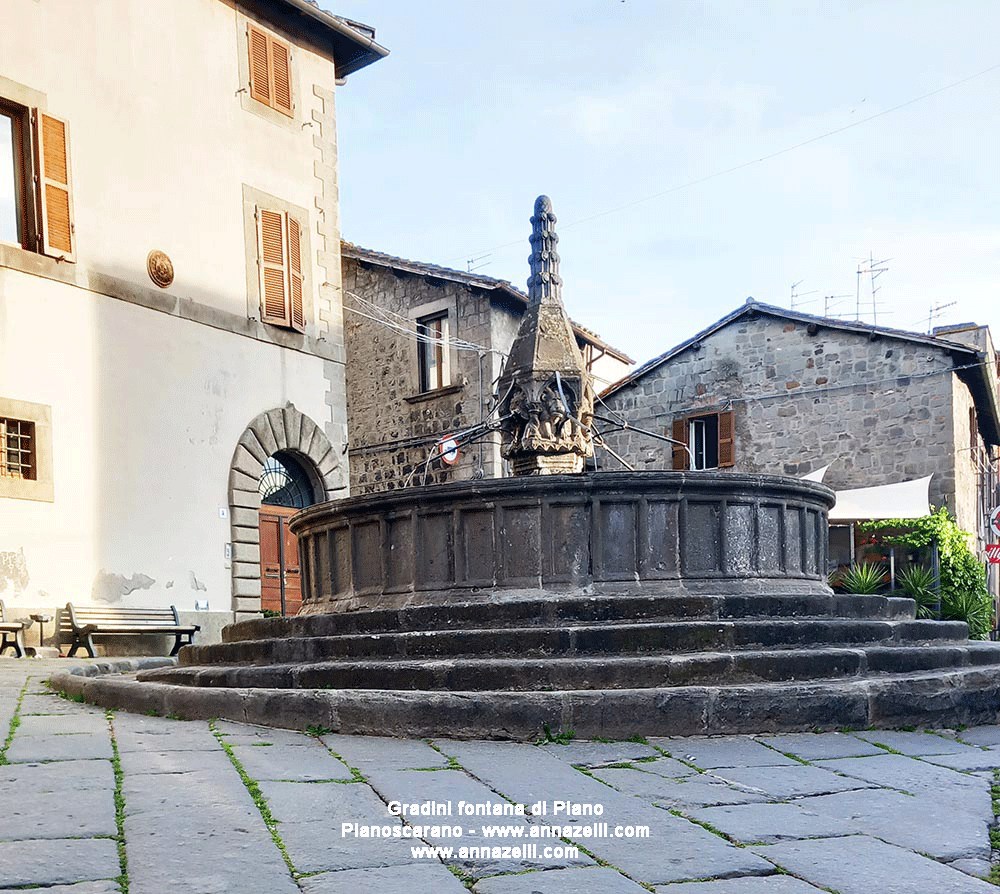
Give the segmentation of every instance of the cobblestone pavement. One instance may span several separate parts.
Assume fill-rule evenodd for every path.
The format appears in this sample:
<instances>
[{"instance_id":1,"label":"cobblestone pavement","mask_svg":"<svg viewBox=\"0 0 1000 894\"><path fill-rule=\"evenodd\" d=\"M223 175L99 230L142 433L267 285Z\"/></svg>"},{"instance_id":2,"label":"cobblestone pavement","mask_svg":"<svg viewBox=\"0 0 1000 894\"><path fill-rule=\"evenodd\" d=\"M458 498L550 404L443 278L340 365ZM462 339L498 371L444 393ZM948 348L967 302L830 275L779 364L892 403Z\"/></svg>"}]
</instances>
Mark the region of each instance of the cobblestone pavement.
<instances>
[{"instance_id":1,"label":"cobblestone pavement","mask_svg":"<svg viewBox=\"0 0 1000 894\"><path fill-rule=\"evenodd\" d=\"M54 696L43 685L47 675L67 662L0 658L0 894L39 886L54 894L161 894L165 891L254 894L446 894L470 889L481 894L805 894L822 891L850 894L992 892L990 828L995 819L991 789L1000 760L1000 726L950 731L894 731L656 739L641 743L554 742L542 746L484 741L404 740L276 730L223 721L211 723L109 712Z\"/></svg>"}]
</instances>

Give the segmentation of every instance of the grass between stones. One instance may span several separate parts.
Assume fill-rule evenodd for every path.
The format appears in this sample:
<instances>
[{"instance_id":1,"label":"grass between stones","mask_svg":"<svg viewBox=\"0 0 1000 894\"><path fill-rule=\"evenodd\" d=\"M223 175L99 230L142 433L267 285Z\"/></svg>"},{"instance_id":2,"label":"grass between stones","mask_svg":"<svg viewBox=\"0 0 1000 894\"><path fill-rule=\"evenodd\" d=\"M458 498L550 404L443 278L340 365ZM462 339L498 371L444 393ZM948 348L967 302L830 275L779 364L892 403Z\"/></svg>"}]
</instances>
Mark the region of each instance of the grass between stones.
<instances>
[{"instance_id":1,"label":"grass between stones","mask_svg":"<svg viewBox=\"0 0 1000 894\"><path fill-rule=\"evenodd\" d=\"M232 747L225 739L213 720L209 722L209 727L218 742L225 752L251 797L263 820L293 879L302 877L295 867L289 855L286 847L278 831L278 823L271 813L266 799L260 789L258 782L248 774L237 757Z\"/></svg>"},{"instance_id":2,"label":"grass between stones","mask_svg":"<svg viewBox=\"0 0 1000 894\"><path fill-rule=\"evenodd\" d=\"M123 774L114 726L114 711L108 710L105 714L108 725L113 757L112 761L115 783L114 797L116 826L116 845L119 859L120 873L117 880L122 894L128 894L129 890L128 862L124 827L125 805L123 790Z\"/></svg>"},{"instance_id":3,"label":"grass between stones","mask_svg":"<svg viewBox=\"0 0 1000 894\"><path fill-rule=\"evenodd\" d=\"M26 679L24 684L20 690L14 712L11 718L7 735L3 744L0 748L0 766L8 764L6 756L8 750L13 740L15 734L20 724L22 703L30 680Z\"/></svg>"},{"instance_id":4,"label":"grass between stones","mask_svg":"<svg viewBox=\"0 0 1000 894\"><path fill-rule=\"evenodd\" d=\"M989 834L991 845L991 869L987 880L995 885L1000 886L1000 847L1000 769L994 769L991 790L992 805L994 816L994 821L989 830Z\"/></svg>"}]
</instances>

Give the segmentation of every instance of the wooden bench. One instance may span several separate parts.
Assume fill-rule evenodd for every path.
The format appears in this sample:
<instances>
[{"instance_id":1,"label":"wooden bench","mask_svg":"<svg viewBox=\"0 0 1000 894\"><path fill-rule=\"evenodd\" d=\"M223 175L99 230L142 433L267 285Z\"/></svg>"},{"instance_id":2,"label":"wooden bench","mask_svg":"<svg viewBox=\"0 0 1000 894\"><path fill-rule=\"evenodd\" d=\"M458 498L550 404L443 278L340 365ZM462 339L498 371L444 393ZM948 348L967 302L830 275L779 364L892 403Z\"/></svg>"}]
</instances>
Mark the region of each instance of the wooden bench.
<instances>
[{"instance_id":1,"label":"wooden bench","mask_svg":"<svg viewBox=\"0 0 1000 894\"><path fill-rule=\"evenodd\" d=\"M170 656L176 656L182 645L192 644L194 633L200 629L200 625L181 625L175 605L168 609L97 606L76 607L68 602L60 617L60 641L73 643L67 655L71 658L82 645L90 657L96 657L93 640L93 636L175 636L175 641Z\"/></svg>"},{"instance_id":2,"label":"wooden bench","mask_svg":"<svg viewBox=\"0 0 1000 894\"><path fill-rule=\"evenodd\" d=\"M13 647L16 657L24 657L25 649L23 638L23 632L27 625L22 621L6 621L4 602L0 599L0 633L3 637L0 641L0 654L8 647Z\"/></svg>"}]
</instances>

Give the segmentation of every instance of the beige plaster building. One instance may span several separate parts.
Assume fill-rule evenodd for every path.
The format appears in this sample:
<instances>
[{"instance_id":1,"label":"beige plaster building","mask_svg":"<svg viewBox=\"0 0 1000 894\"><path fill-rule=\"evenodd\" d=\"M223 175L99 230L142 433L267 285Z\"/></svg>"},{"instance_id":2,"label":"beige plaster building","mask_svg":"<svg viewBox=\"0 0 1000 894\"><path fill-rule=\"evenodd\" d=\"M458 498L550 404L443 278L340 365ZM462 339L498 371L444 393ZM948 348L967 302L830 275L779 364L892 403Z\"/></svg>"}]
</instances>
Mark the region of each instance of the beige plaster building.
<instances>
[{"instance_id":1,"label":"beige plaster building","mask_svg":"<svg viewBox=\"0 0 1000 894\"><path fill-rule=\"evenodd\" d=\"M18 26L0 28L0 595L15 618L72 602L198 608L203 640L235 616L258 611L264 606L294 605L296 567L285 547L284 520L294 507L345 493L349 484L338 211L335 93L346 77L385 55L371 28L330 15L305 0L102 0L65 3L0 0L2 19Z\"/></svg>"}]
</instances>

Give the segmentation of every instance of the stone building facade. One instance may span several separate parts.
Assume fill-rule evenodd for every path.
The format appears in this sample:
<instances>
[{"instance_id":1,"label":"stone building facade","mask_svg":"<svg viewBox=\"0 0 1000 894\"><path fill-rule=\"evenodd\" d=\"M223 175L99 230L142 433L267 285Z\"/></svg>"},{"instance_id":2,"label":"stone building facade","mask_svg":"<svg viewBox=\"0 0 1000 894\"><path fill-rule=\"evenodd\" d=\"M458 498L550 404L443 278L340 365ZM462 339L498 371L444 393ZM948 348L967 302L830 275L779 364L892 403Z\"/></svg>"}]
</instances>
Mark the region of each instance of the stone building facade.
<instances>
[{"instance_id":1,"label":"stone building facade","mask_svg":"<svg viewBox=\"0 0 1000 894\"><path fill-rule=\"evenodd\" d=\"M605 392L602 399L631 425L680 441L694 451L694 468L720 467L742 472L801 476L829 464L824 482L836 490L875 486L931 476L930 503L949 507L963 528L978 534L980 548L987 541L987 511L997 503L997 446L1000 442L997 389L997 359L986 328L971 326L925 335L817 317L750 301L704 331L644 365ZM682 447L627 430L604 435L609 446L638 468L691 468L692 456ZM616 462L605 453L601 465L612 469Z\"/></svg>"},{"instance_id":2,"label":"stone building facade","mask_svg":"<svg viewBox=\"0 0 1000 894\"><path fill-rule=\"evenodd\" d=\"M494 390L526 305L527 296L506 281L398 258L343 242L342 250L351 482L352 495L390 490L416 483L436 483L480 477L502 477L505 472L496 430L460 448L451 464L434 448L437 440L474 429L492 413ZM573 332L596 381L606 384L623 375L633 361L576 323Z\"/></svg>"},{"instance_id":3,"label":"stone building facade","mask_svg":"<svg viewBox=\"0 0 1000 894\"><path fill-rule=\"evenodd\" d=\"M385 55L370 28L336 17L303 0L177 0L156 4L152 27L148 0L102 0L63 4L0 0L3 21L18 26L0 28L0 457L0 597L16 619L74 602L197 610L203 642L226 621L262 610L262 581L283 581L292 567L266 570L265 545L276 546L260 511L276 494L285 497L291 468L300 502L324 500L347 491L347 427L341 303L335 94L348 76Z\"/></svg>"}]
</instances>

